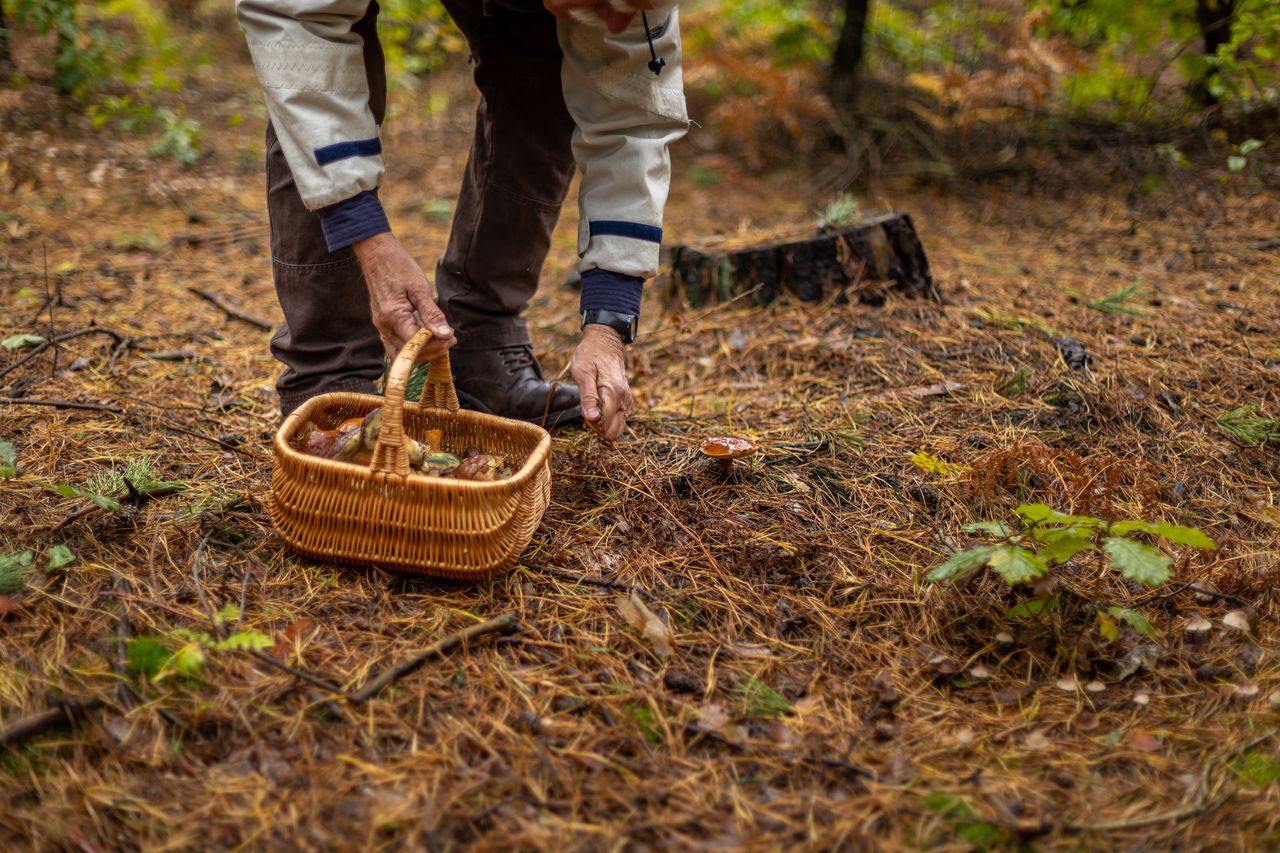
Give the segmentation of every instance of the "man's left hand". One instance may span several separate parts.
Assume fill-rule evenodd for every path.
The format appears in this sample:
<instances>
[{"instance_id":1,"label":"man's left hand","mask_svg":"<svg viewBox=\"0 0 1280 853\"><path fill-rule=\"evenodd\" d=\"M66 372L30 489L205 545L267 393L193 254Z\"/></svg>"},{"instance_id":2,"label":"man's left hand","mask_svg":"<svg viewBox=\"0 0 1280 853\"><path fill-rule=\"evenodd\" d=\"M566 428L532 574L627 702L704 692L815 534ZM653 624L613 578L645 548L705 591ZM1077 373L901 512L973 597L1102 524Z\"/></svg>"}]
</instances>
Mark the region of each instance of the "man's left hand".
<instances>
[{"instance_id":1,"label":"man's left hand","mask_svg":"<svg viewBox=\"0 0 1280 853\"><path fill-rule=\"evenodd\" d=\"M625 349L620 335L613 328L598 324L588 324L583 328L582 339L575 352L572 362L572 374L579 387L583 417L589 427L605 440L611 442L621 437L628 419L634 412L634 400L626 375Z\"/></svg>"}]
</instances>

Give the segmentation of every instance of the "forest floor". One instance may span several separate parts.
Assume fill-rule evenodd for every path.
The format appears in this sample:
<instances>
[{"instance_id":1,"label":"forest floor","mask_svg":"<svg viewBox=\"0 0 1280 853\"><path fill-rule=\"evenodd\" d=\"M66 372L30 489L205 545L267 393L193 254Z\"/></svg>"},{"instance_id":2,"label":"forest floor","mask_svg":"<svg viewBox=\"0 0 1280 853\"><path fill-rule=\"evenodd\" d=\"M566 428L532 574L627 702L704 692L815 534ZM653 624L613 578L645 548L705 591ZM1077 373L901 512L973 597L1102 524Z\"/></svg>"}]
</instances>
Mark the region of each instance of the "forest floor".
<instances>
[{"instance_id":1,"label":"forest floor","mask_svg":"<svg viewBox=\"0 0 1280 853\"><path fill-rule=\"evenodd\" d=\"M913 214L945 303L742 305L676 311L652 287L632 365L640 408L627 438L610 448L580 429L555 436L552 505L520 568L488 584L452 584L318 564L288 552L265 517L276 406L267 332L188 292L204 288L275 324L260 163L263 113L244 55L229 51L226 73L190 98L209 155L189 168L146 156L146 141L94 132L39 85L0 92L0 336L84 331L18 365L31 347L0 354L0 439L16 447L17 466L0 499L0 847L97 850L192 848L766 849L1067 847L1242 849L1280 846L1279 454L1275 443L1250 446L1223 432L1218 419L1243 405L1280 417L1280 208L1273 157L1233 177L1217 162L1147 194L1100 153L978 183L877 187L862 200ZM1175 580L1149 591L1082 556L1033 589L1009 589L990 572L956 588L923 583L927 570L976 541L962 527L1037 500L1069 512L1195 525L1217 542L1216 551L1175 548ZM449 104L428 120L403 102L387 126L388 203L397 231L428 268L441 250L469 138L471 98L458 68L437 85ZM798 164L756 170L693 141L679 149L667 230L676 241L808 225L818 205ZM562 283L574 259L575 214L567 208L531 316L549 374L564 367L574 342L576 294ZM450 652L360 705L341 695L441 637L510 610L524 630ZM726 431L760 438L766 453L723 478L696 458L701 437ZM670 631L668 656L625 617L632 588ZM1112 605L1142 613L1155 639L1105 615ZM211 641L226 634L274 641L258 654ZM1006 614L1031 596L1056 603L1038 618ZM1071 337L1089 353L1087 365L1062 356L1053 340ZM84 410L33 405L37 399L107 407ZM158 490L132 499L122 480ZM1137 281L1134 297L1101 301Z\"/></svg>"}]
</instances>

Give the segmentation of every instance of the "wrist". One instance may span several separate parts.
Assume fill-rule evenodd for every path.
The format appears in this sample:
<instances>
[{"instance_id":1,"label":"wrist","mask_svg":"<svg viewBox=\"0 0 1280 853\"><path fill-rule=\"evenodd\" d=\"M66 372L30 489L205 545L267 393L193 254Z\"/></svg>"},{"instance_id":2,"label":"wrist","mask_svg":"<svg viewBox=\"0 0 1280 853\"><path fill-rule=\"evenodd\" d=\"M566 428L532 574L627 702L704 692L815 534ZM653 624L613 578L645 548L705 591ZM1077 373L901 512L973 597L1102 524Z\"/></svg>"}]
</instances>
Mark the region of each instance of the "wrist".
<instances>
[{"instance_id":1,"label":"wrist","mask_svg":"<svg viewBox=\"0 0 1280 853\"><path fill-rule=\"evenodd\" d=\"M596 323L590 323L583 326L581 331L582 343L594 341L606 342L616 346L625 345L625 340L622 334L616 329L610 326Z\"/></svg>"},{"instance_id":2,"label":"wrist","mask_svg":"<svg viewBox=\"0 0 1280 853\"><path fill-rule=\"evenodd\" d=\"M358 257L365 257L395 245L399 242L390 231L373 235L353 243L352 247Z\"/></svg>"},{"instance_id":3,"label":"wrist","mask_svg":"<svg viewBox=\"0 0 1280 853\"><path fill-rule=\"evenodd\" d=\"M583 311L581 317L582 321L581 326L584 331L589 328L602 326L615 334L623 344L632 344L636 339L638 331L638 315L613 311L592 309Z\"/></svg>"}]
</instances>

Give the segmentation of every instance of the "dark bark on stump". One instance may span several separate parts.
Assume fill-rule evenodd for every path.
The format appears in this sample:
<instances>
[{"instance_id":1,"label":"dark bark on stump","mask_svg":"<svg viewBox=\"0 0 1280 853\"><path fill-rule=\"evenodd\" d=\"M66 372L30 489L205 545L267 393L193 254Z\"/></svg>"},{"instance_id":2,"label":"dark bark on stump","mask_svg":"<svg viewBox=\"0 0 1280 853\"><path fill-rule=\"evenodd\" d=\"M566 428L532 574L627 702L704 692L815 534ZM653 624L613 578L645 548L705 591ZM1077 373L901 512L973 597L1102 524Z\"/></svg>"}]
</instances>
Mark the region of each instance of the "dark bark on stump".
<instances>
[{"instance_id":1,"label":"dark bark on stump","mask_svg":"<svg viewBox=\"0 0 1280 853\"><path fill-rule=\"evenodd\" d=\"M694 307L728 301L750 291L755 304L768 305L786 289L803 301L816 302L839 293L871 305L883 304L889 290L917 298L938 299L925 253L908 214L883 213L871 216L861 224L805 239L729 250L701 249L689 246L674 246L670 254L671 269L669 295L675 301L684 300Z\"/></svg>"}]
</instances>

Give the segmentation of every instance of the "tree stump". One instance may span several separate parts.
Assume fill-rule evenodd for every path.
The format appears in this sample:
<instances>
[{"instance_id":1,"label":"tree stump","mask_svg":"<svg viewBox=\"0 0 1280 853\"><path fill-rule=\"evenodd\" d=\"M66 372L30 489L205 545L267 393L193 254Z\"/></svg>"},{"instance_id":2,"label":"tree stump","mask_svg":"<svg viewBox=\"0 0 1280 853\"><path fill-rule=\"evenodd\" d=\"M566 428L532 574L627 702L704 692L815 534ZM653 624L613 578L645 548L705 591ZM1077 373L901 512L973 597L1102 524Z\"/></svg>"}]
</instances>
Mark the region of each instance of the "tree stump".
<instances>
[{"instance_id":1,"label":"tree stump","mask_svg":"<svg viewBox=\"0 0 1280 853\"><path fill-rule=\"evenodd\" d=\"M759 306L775 300L785 289L803 301L816 302L838 294L871 305L883 304L890 290L918 298L939 299L923 248L909 215L895 212L870 212L858 224L821 233L813 237L735 248L709 243L698 246L680 245L670 248L669 297L696 307L729 301L748 292Z\"/></svg>"}]
</instances>

